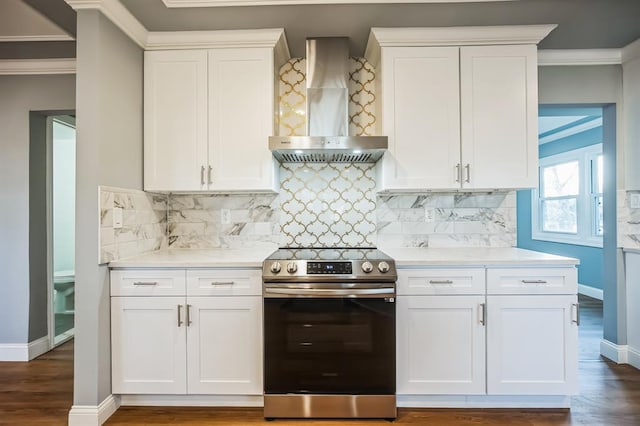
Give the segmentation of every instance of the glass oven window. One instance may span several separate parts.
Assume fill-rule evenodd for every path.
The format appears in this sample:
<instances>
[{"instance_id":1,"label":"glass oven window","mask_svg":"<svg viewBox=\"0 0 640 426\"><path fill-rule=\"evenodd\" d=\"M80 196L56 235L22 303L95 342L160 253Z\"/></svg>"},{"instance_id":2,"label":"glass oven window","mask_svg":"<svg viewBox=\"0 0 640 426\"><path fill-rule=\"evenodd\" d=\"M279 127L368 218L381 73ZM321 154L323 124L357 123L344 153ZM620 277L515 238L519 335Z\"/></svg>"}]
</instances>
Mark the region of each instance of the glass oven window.
<instances>
[{"instance_id":1,"label":"glass oven window","mask_svg":"<svg viewBox=\"0 0 640 426\"><path fill-rule=\"evenodd\" d=\"M395 394L395 305L392 301L381 299L268 298L264 300L265 354L265 392L270 394L297 393L351 394Z\"/></svg>"}]
</instances>

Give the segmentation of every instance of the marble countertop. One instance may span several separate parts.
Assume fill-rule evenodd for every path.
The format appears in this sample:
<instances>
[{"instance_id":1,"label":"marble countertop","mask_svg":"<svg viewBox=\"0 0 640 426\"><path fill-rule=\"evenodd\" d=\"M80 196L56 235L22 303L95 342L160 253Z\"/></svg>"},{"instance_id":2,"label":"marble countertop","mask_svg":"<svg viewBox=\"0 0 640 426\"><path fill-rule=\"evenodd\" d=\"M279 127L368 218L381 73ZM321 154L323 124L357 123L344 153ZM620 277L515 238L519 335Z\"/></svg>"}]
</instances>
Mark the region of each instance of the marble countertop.
<instances>
[{"instance_id":1,"label":"marble countertop","mask_svg":"<svg viewBox=\"0 0 640 426\"><path fill-rule=\"evenodd\" d=\"M384 252L394 258L398 267L411 266L476 266L497 265L501 266L516 265L574 265L579 263L578 259L516 248L380 248ZM176 268L219 267L261 267L263 260L276 250L275 246L256 248L230 249L171 249L157 251L134 257L115 261L109 263L109 268Z\"/></svg>"},{"instance_id":2,"label":"marble countertop","mask_svg":"<svg viewBox=\"0 0 640 426\"><path fill-rule=\"evenodd\" d=\"M161 250L134 257L110 262L108 266L112 268L176 268L219 267L261 267L263 260L276 250L276 246L268 247L233 249L220 248L216 249L173 249Z\"/></svg>"},{"instance_id":3,"label":"marble countertop","mask_svg":"<svg viewBox=\"0 0 640 426\"><path fill-rule=\"evenodd\" d=\"M517 248L380 248L384 252L394 258L398 267L409 266L454 266L458 265L471 266L488 266L496 265L500 266L519 265L575 265L580 263L578 259Z\"/></svg>"}]
</instances>

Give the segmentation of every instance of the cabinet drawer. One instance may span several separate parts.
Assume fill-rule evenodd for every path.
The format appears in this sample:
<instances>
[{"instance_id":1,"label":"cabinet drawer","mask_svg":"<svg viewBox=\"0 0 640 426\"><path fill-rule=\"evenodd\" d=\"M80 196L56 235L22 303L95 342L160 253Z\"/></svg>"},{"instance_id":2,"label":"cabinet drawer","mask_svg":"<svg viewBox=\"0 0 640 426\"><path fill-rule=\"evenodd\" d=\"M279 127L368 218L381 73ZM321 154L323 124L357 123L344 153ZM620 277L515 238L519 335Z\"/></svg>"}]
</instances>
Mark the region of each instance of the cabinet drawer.
<instances>
[{"instance_id":1,"label":"cabinet drawer","mask_svg":"<svg viewBox=\"0 0 640 426\"><path fill-rule=\"evenodd\" d=\"M208 270L187 270L187 294L191 296L224 295L262 295L262 281L260 269L212 269Z\"/></svg>"},{"instance_id":2,"label":"cabinet drawer","mask_svg":"<svg viewBox=\"0 0 640 426\"><path fill-rule=\"evenodd\" d=\"M572 267L566 267L564 268L495 268L487 269L487 294L577 294L577 270Z\"/></svg>"},{"instance_id":3,"label":"cabinet drawer","mask_svg":"<svg viewBox=\"0 0 640 426\"><path fill-rule=\"evenodd\" d=\"M183 296L186 294L186 277L185 270L125 270L112 270L110 275L111 279L110 286L112 296Z\"/></svg>"},{"instance_id":4,"label":"cabinet drawer","mask_svg":"<svg viewBox=\"0 0 640 426\"><path fill-rule=\"evenodd\" d=\"M482 268L476 268L444 269L434 268L432 269L402 269L398 270L398 276L397 293L400 295L439 295L474 294L485 294L485 270Z\"/></svg>"}]
</instances>

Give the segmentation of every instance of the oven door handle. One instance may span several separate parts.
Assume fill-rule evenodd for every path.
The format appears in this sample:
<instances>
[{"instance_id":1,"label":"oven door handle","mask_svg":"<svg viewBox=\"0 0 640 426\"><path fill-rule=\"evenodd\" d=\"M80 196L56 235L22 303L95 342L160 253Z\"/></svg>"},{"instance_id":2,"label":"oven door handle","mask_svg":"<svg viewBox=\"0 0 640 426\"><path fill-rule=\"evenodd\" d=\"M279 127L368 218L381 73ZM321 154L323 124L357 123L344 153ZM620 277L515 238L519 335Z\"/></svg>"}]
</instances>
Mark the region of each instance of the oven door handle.
<instances>
[{"instance_id":1,"label":"oven door handle","mask_svg":"<svg viewBox=\"0 0 640 426\"><path fill-rule=\"evenodd\" d=\"M355 289L323 289L291 288L264 288L264 298L273 298L277 297L281 298L284 296L292 297L341 298L384 298L395 297L395 288L389 288Z\"/></svg>"}]
</instances>

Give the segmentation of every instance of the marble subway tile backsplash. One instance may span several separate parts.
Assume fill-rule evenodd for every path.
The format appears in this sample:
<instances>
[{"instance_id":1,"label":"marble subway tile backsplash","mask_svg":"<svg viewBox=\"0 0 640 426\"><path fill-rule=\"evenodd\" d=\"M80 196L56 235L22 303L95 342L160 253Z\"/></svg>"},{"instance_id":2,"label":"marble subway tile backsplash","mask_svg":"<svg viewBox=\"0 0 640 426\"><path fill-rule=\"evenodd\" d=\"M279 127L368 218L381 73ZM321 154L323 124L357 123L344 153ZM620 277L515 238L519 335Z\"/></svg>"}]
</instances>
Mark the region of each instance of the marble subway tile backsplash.
<instances>
[{"instance_id":1,"label":"marble subway tile backsplash","mask_svg":"<svg viewBox=\"0 0 640 426\"><path fill-rule=\"evenodd\" d=\"M376 213L377 225L377 245L382 248L387 247L511 247L516 245L516 191L487 193L439 193L383 195L378 196Z\"/></svg>"},{"instance_id":2,"label":"marble subway tile backsplash","mask_svg":"<svg viewBox=\"0 0 640 426\"><path fill-rule=\"evenodd\" d=\"M168 209L167 214L168 222L167 231L169 248L233 248L254 247L262 245L280 245L279 218L279 206L277 194L224 195L217 194L170 194L168 201ZM228 223L223 223L222 210L228 210Z\"/></svg>"},{"instance_id":3,"label":"marble subway tile backsplash","mask_svg":"<svg viewBox=\"0 0 640 426\"><path fill-rule=\"evenodd\" d=\"M167 246L166 230L167 226L167 195L149 193L137 190L100 186L99 190L100 210L100 256L99 263L105 263L115 260L130 257L152 251L158 250ZM123 223L121 228L113 228L113 213L115 207L123 209Z\"/></svg>"},{"instance_id":4,"label":"marble subway tile backsplash","mask_svg":"<svg viewBox=\"0 0 640 426\"><path fill-rule=\"evenodd\" d=\"M618 230L617 232L618 246L624 248L640 249L640 208L631 208L631 196L640 197L640 191L633 191L617 190L617 212Z\"/></svg>"}]
</instances>

